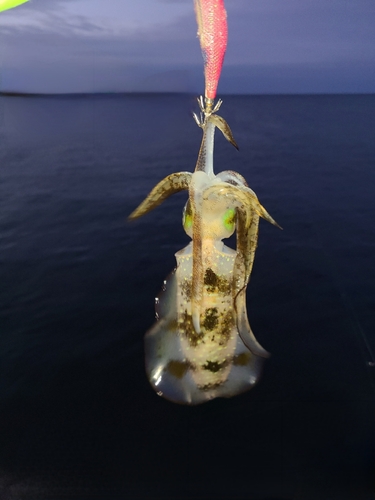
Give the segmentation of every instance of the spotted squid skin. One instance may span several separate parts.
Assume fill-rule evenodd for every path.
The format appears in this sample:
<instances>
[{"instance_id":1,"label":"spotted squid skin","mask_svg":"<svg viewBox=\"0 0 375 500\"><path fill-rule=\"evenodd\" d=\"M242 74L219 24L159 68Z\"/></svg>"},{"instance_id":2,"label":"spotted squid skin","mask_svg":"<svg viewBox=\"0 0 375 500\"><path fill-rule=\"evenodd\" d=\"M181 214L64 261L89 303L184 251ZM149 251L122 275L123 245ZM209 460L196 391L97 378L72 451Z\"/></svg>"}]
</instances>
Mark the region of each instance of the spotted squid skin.
<instances>
[{"instance_id":1,"label":"spotted squid skin","mask_svg":"<svg viewBox=\"0 0 375 500\"><path fill-rule=\"evenodd\" d=\"M173 194L183 190L188 190L192 176L192 172L180 172L178 173L174 173L166 177L155 186L140 205L129 215L128 219L131 220L138 218L148 213L161 204L166 199Z\"/></svg>"},{"instance_id":2,"label":"spotted squid skin","mask_svg":"<svg viewBox=\"0 0 375 500\"><path fill-rule=\"evenodd\" d=\"M246 290L251 274L258 237L259 217L263 218L275 225L277 224L260 203L257 197L240 174L228 170L215 175L213 169L213 144L215 127L219 128L231 143L234 139L226 122L221 118L207 113L203 122L198 123L203 130L203 137L194 174L183 172L173 174L160 181L135 211L131 214L131 218L140 217L157 206L170 195L183 189L188 190L189 198L184 210L183 227L193 241L176 255L177 267L165 282L163 290L156 300L157 320L145 336L146 370L150 382L157 394L177 403L195 405L219 397L231 397L250 389L258 381L264 359L269 355L256 339L249 324L246 307ZM236 230L236 251L223 245L222 239L230 236Z\"/></svg>"},{"instance_id":3,"label":"spotted squid skin","mask_svg":"<svg viewBox=\"0 0 375 500\"><path fill-rule=\"evenodd\" d=\"M151 384L159 395L176 403L192 405L200 404L217 397L230 397L250 389L258 380L262 366L262 358L251 353L238 334L235 310L233 306L234 291L233 286L233 266L237 253L224 245L212 249L204 274L200 321L201 331L197 334L193 324L191 312L192 246L191 242L186 248L176 253L177 267L174 273L166 280L165 289L158 297L157 308L159 319L145 336L146 364L146 371Z\"/></svg>"}]
</instances>

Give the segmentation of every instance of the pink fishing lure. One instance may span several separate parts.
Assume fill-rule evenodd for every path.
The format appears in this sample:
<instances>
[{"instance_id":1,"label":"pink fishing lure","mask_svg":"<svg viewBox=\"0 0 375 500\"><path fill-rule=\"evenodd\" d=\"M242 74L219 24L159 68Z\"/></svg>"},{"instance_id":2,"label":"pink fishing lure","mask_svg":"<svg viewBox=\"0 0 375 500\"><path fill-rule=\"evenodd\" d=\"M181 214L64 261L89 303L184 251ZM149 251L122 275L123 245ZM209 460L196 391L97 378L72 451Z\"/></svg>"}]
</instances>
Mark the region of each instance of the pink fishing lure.
<instances>
[{"instance_id":1,"label":"pink fishing lure","mask_svg":"<svg viewBox=\"0 0 375 500\"><path fill-rule=\"evenodd\" d=\"M205 87L205 97L209 99L214 100L216 96L218 83L220 76L227 44L228 31L227 24L227 16L223 0L195 0L195 9L198 27L198 35L204 61Z\"/></svg>"}]
</instances>

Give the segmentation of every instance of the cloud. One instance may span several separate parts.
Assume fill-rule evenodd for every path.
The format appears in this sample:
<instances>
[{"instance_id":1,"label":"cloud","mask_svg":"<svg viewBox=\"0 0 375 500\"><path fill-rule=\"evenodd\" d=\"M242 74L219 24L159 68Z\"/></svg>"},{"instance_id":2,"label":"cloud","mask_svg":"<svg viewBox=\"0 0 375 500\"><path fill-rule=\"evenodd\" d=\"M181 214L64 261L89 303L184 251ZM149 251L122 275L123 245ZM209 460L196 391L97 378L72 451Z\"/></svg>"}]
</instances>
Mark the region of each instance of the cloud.
<instances>
[{"instance_id":1,"label":"cloud","mask_svg":"<svg viewBox=\"0 0 375 500\"><path fill-rule=\"evenodd\" d=\"M92 21L86 16L66 13L65 5L73 5L73 0L39 0L34 2L31 0L24 9L19 9L9 12L13 13L3 20L0 28L0 32L3 37L18 37L22 43L23 36L25 39L25 45L28 40L33 34L38 35L46 34L52 36L59 35L72 36L80 33L85 34L95 34L100 33L103 29L99 24Z\"/></svg>"},{"instance_id":2,"label":"cloud","mask_svg":"<svg viewBox=\"0 0 375 500\"><path fill-rule=\"evenodd\" d=\"M302 1L292 0L281 2L274 0L262 0L246 1L233 2L233 13L228 15L229 33L229 44L226 62L236 64L277 64L283 62L287 64L311 62L311 63L353 59L375 59L375 7L367 0L359 0L355 2L344 2L336 0L306 0Z\"/></svg>"},{"instance_id":3,"label":"cloud","mask_svg":"<svg viewBox=\"0 0 375 500\"><path fill-rule=\"evenodd\" d=\"M47 91L102 91L153 90L180 90L200 90L202 85L202 62L197 35L192 0L139 0L134 11L130 11L130 3L113 0L111 11L97 0L31 0L25 9L14 9L14 14L5 18L1 28L3 47L3 89L11 90L16 85L18 90ZM326 88L331 84L338 92L340 79L346 84L341 88L355 89L355 80L360 90L369 79L375 58L375 3L371 0L358 0L354 3L339 0L267 0L234 0L227 4L229 31L229 41L220 89L228 91L244 92L252 80L251 89L261 88L270 79L275 83L265 86L277 92L277 85L284 91L296 91L296 81L301 89ZM375 78L371 88L375 91ZM349 68L356 68L352 75Z\"/></svg>"}]
</instances>

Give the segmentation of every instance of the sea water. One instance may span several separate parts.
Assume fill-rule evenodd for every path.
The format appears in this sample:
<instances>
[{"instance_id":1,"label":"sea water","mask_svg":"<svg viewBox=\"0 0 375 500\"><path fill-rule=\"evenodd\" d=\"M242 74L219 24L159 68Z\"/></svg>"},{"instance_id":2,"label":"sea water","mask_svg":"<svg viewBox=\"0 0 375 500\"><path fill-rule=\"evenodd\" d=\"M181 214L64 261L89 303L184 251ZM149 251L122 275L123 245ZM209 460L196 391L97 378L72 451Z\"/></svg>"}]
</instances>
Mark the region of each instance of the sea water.
<instances>
[{"instance_id":1,"label":"sea water","mask_svg":"<svg viewBox=\"0 0 375 500\"><path fill-rule=\"evenodd\" d=\"M198 108L193 95L142 95L26 96L0 98L0 492L19 498L148 498L234 498L369 499L374 461L373 412L374 408L375 246L375 95L253 96L225 96L220 113L228 122L240 149L239 153L217 133L214 164L216 172L229 169L241 172L283 232L261 220L258 249L248 290L248 317L258 341L273 355L265 363L263 378L253 391L229 400L217 400L196 408L180 407L155 396L145 377L143 363L143 336L154 320L154 298L175 263L174 253L189 243L180 223L187 193L179 193L139 221L129 223L126 218L158 181L170 173L194 170L202 133L190 116Z\"/></svg>"}]
</instances>

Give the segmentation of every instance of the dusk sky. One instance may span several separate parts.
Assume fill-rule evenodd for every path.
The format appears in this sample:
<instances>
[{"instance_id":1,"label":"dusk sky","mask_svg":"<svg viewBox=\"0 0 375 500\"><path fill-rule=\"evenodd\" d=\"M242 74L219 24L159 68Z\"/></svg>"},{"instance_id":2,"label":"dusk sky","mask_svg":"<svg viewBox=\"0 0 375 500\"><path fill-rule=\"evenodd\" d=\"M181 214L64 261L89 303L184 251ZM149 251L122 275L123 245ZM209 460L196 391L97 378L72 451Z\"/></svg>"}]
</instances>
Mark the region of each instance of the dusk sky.
<instances>
[{"instance_id":1,"label":"dusk sky","mask_svg":"<svg viewBox=\"0 0 375 500\"><path fill-rule=\"evenodd\" d=\"M18 7L0 14L0 31L1 91L52 93L87 92L175 91L198 93L203 92L203 65L198 41L193 0L32 0ZM375 92L375 0L225 0L228 17L229 40L222 76L219 86L219 93L306 93Z\"/></svg>"}]
</instances>

